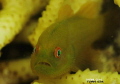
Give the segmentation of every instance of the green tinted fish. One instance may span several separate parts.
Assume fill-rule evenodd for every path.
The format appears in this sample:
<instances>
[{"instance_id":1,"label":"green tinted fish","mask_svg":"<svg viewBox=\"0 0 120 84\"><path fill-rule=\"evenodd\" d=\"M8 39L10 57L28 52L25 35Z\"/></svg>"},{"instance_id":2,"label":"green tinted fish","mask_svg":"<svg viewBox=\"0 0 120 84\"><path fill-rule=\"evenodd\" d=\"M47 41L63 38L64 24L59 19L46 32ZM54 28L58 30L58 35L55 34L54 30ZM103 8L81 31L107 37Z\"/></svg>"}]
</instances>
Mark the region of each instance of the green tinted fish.
<instances>
[{"instance_id":1,"label":"green tinted fish","mask_svg":"<svg viewBox=\"0 0 120 84\"><path fill-rule=\"evenodd\" d=\"M104 18L101 16L97 18L92 19L76 16L69 18L59 22L53 24L45 30L39 38L38 42L36 46L35 50L32 55L31 64L32 69L35 74L39 76L52 77L57 77L69 72L73 71L77 71L78 69L83 70L87 68L90 68L91 70L95 69L99 69L100 65L94 66L93 60L97 60L97 55L93 55L96 54L92 48L92 44L98 39L102 36L104 29ZM95 57L96 59L94 59ZM98 59L99 61L99 58Z\"/></svg>"}]
</instances>

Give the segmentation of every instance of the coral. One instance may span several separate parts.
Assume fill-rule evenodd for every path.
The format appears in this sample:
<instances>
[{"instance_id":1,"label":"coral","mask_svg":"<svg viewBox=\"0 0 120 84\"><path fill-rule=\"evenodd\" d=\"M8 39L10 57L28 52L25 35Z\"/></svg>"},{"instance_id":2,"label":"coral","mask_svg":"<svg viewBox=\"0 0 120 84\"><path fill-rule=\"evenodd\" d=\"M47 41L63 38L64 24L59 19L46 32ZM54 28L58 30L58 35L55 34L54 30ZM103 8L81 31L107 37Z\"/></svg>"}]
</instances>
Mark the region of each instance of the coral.
<instances>
[{"instance_id":1,"label":"coral","mask_svg":"<svg viewBox=\"0 0 120 84\"><path fill-rule=\"evenodd\" d=\"M86 71L80 71L80 70L75 73L77 74L67 74L59 78L53 79L46 79L38 78L40 79L36 81L31 84L119 84L120 82L119 77L120 79L120 74L119 76L117 72L113 73L109 72L105 72L99 73L97 70L91 71L88 69L84 70Z\"/></svg>"},{"instance_id":2,"label":"coral","mask_svg":"<svg viewBox=\"0 0 120 84\"><path fill-rule=\"evenodd\" d=\"M62 20L71 16L75 15L76 13L82 15L86 17L88 17L92 18L97 17L97 16L99 13L99 12L101 9L102 0L50 0L49 4L46 8L46 12L45 10L42 14L42 18L41 16L39 19L38 25L33 33L28 37L32 45L35 46L37 42L39 37L44 30L52 24L60 20ZM84 11L85 7L87 10ZM87 15L84 15L85 14Z\"/></svg>"},{"instance_id":3,"label":"coral","mask_svg":"<svg viewBox=\"0 0 120 84\"><path fill-rule=\"evenodd\" d=\"M49 4L48 6L47 3L48 3L49 0L4 0L0 0L0 50L4 47L12 41L13 41L14 37L22 31L22 36L18 37L17 41L26 41L26 37L28 37L30 42L34 46L35 46L39 37L45 29L51 25L52 24L58 21L63 20L70 17L74 15L80 15L84 17L90 18L94 18L98 16L101 9L102 1L104 0L50 0ZM69 84L89 84L90 80L97 79L104 82L101 84L119 84L120 82L119 77L120 79L120 75L117 74L117 72L113 73L107 72L103 72L99 73L98 71L91 71L88 69L84 71L79 71L74 74L67 74L65 75L60 78L54 79L47 79L39 78L39 80L34 81L33 84ZM23 59L7 61L8 60L0 62L0 83L3 84L16 84L22 81L24 82L35 78L35 76L31 71L30 66L29 68L30 62L30 58L23 58ZM116 70L120 72L120 68L119 57L114 58L110 57L109 59L104 58L102 61L105 63L105 69L109 69L109 68L116 71ZM46 11L42 12L42 17L40 17L38 22L34 21L30 21L30 18L37 13L41 14L38 12L43 9L47 4ZM28 32L32 33L31 32L29 28L31 27L35 27L37 22L38 26L34 29L36 30L32 29L33 33L29 36L28 36ZM119 5L120 7L120 0L114 0L115 4ZM110 56L107 51L106 51L102 53L103 57L107 55ZM119 44L119 39L120 38L116 39L117 44ZM99 84L101 83L94 82L93 80L94 84ZM29 22L31 23L29 24L25 24ZM114 52L110 50L110 52ZM83 10L86 9L88 10Z\"/></svg>"},{"instance_id":4,"label":"coral","mask_svg":"<svg viewBox=\"0 0 120 84\"><path fill-rule=\"evenodd\" d=\"M17 38L18 43L19 42L23 41L26 42L26 38L28 34L30 31L30 27L35 26L37 22L36 21L34 25L34 21L31 21L31 18L35 15L41 12L48 3L49 0L16 0L0 0L0 50L0 83L3 84L16 84L20 82L25 82L35 78L35 76L36 75L32 74L29 64L30 66L30 58L28 59L25 58L17 60L16 59L7 61L6 56L2 57L1 56L2 55L3 55L2 49L12 42L13 42L14 38L22 31L23 32L22 35ZM15 55L16 55L17 52L10 52ZM12 56L7 57L11 59ZM30 22L30 24L26 24L26 23ZM2 58L5 58L3 61ZM27 43L29 43L28 40ZM25 30L27 29L28 31ZM7 53L9 53L8 51Z\"/></svg>"},{"instance_id":5,"label":"coral","mask_svg":"<svg viewBox=\"0 0 120 84\"><path fill-rule=\"evenodd\" d=\"M47 2L45 0L45 2L41 0L27 0L23 1L19 0L0 0L1 5L0 3L1 7L2 5L0 12L0 48L1 50L3 46L4 47L7 44L11 42L15 36L15 35L19 33L25 24L29 19L32 15L36 14L39 10L45 6Z\"/></svg>"},{"instance_id":6,"label":"coral","mask_svg":"<svg viewBox=\"0 0 120 84\"><path fill-rule=\"evenodd\" d=\"M24 82L30 80L30 79L34 79L36 77L32 72L30 68L30 58L26 58L22 59L9 61L6 61L0 62L0 84L3 80L3 83L1 84L16 84L20 82Z\"/></svg>"},{"instance_id":7,"label":"coral","mask_svg":"<svg viewBox=\"0 0 120 84\"><path fill-rule=\"evenodd\" d=\"M114 3L118 5L120 8L120 0L114 0Z\"/></svg>"}]
</instances>

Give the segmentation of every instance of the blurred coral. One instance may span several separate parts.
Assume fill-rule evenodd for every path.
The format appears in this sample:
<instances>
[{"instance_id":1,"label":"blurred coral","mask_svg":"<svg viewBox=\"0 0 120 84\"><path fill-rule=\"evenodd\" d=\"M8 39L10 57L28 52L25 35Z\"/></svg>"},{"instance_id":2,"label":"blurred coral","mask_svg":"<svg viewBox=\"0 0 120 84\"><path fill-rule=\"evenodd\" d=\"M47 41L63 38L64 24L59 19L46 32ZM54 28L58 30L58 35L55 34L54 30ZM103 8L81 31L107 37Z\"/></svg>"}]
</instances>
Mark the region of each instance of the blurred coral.
<instances>
[{"instance_id":1,"label":"blurred coral","mask_svg":"<svg viewBox=\"0 0 120 84\"><path fill-rule=\"evenodd\" d=\"M47 0L44 1L40 0L27 0L23 1L19 0L0 0L1 6L2 6L0 12L0 40L1 38L0 44L0 48L1 50L3 46L4 47L7 44L11 42L15 36L15 35L19 33L25 24L30 18L33 15L39 12L41 8L42 9L47 3Z\"/></svg>"},{"instance_id":2,"label":"blurred coral","mask_svg":"<svg viewBox=\"0 0 120 84\"><path fill-rule=\"evenodd\" d=\"M97 84L101 83L102 84L119 84L120 82L119 77L120 79L120 75L118 75L117 71L116 73L106 72L99 73L97 70L91 71L88 69L84 70L86 71L80 71L80 70L75 73L77 74L67 74L59 78L53 79L46 79L38 78L40 79L35 81L31 84L93 84L91 83Z\"/></svg>"}]
</instances>

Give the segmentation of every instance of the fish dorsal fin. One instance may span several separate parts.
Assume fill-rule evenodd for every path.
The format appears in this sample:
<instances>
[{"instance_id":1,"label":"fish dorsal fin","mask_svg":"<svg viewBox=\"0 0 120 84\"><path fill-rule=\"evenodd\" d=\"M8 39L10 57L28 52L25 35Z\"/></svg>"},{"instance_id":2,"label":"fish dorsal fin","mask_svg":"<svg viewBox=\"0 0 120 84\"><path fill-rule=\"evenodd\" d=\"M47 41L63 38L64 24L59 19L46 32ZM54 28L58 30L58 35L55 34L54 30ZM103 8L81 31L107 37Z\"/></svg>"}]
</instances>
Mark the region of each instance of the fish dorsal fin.
<instances>
[{"instance_id":1,"label":"fish dorsal fin","mask_svg":"<svg viewBox=\"0 0 120 84\"><path fill-rule=\"evenodd\" d=\"M66 4L62 6L61 5L61 9L60 7L58 14L58 17L56 21L60 21L68 18L74 15L73 11L70 5Z\"/></svg>"},{"instance_id":2,"label":"fish dorsal fin","mask_svg":"<svg viewBox=\"0 0 120 84\"><path fill-rule=\"evenodd\" d=\"M96 0L98 1L94 0L91 0L87 1L80 5L77 11L75 11L75 10L71 4L67 3L63 4L60 8L58 12L58 19L57 17L56 21L60 21L68 18L74 16L78 16L88 18L93 18L97 17L100 13L102 8L102 4L103 0Z\"/></svg>"},{"instance_id":3,"label":"fish dorsal fin","mask_svg":"<svg viewBox=\"0 0 120 84\"><path fill-rule=\"evenodd\" d=\"M98 16L102 8L102 0L100 2L98 1L88 1L84 4L83 4L75 15L87 18L94 18Z\"/></svg>"}]
</instances>

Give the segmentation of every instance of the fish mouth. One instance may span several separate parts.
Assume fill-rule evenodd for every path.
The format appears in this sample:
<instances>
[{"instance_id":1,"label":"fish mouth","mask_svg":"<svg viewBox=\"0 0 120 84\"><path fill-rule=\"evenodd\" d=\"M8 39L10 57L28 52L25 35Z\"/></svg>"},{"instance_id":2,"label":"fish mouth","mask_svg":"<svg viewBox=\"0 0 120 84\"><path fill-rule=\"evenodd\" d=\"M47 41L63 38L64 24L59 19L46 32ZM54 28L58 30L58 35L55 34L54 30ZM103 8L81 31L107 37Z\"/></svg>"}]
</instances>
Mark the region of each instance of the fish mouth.
<instances>
[{"instance_id":1,"label":"fish mouth","mask_svg":"<svg viewBox=\"0 0 120 84\"><path fill-rule=\"evenodd\" d=\"M38 64L42 65L51 66L49 63L45 62L39 62Z\"/></svg>"}]
</instances>

